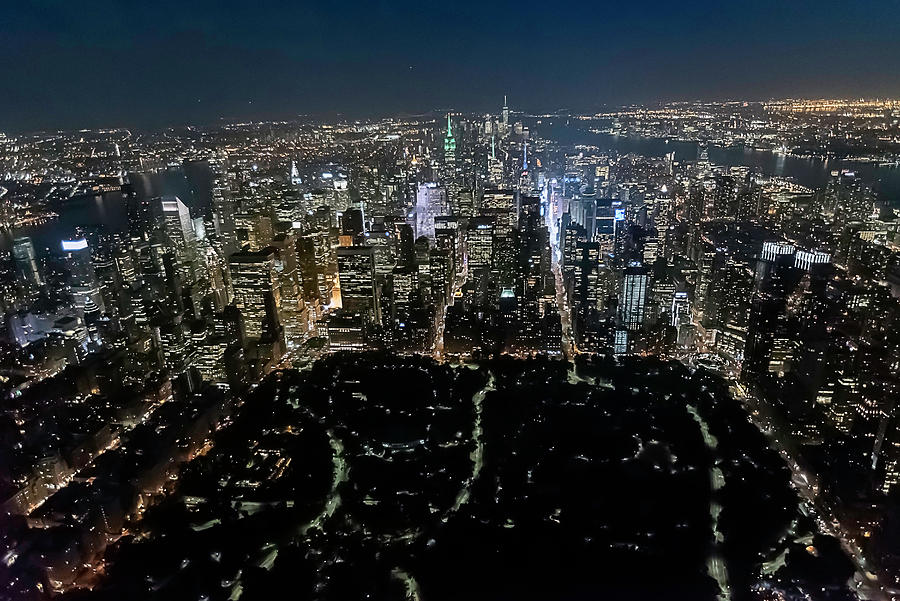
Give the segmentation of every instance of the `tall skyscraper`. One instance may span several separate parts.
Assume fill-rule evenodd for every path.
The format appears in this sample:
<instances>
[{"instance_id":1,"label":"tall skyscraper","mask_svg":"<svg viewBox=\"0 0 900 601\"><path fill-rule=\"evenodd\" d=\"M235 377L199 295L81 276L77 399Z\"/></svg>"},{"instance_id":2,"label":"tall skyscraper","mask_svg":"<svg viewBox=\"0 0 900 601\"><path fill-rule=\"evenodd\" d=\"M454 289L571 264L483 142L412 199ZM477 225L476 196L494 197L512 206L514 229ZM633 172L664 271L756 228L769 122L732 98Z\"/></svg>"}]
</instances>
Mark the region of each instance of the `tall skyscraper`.
<instances>
[{"instance_id":1,"label":"tall skyscraper","mask_svg":"<svg viewBox=\"0 0 900 601\"><path fill-rule=\"evenodd\" d=\"M504 101L502 111L502 124L504 131L508 130L509 124L509 109L506 95L504 95Z\"/></svg>"},{"instance_id":2,"label":"tall skyscraper","mask_svg":"<svg viewBox=\"0 0 900 601\"><path fill-rule=\"evenodd\" d=\"M644 322L648 279L648 274L646 268L638 263L633 263L624 270L624 278L618 311L618 318L622 326L628 330L638 330Z\"/></svg>"},{"instance_id":3,"label":"tall skyscraper","mask_svg":"<svg viewBox=\"0 0 900 601\"><path fill-rule=\"evenodd\" d=\"M569 211L571 218L571 222L579 225L584 228L587 240L594 241L598 218L597 220L597 215L598 211L597 202L594 198L580 198L569 201Z\"/></svg>"},{"instance_id":4,"label":"tall skyscraper","mask_svg":"<svg viewBox=\"0 0 900 601\"><path fill-rule=\"evenodd\" d=\"M291 346L298 344L306 338L309 328L309 320L302 294L302 284L298 261L296 239L292 230L276 237L273 243L275 251L275 269L280 291L280 313L285 332L286 342Z\"/></svg>"},{"instance_id":5,"label":"tall skyscraper","mask_svg":"<svg viewBox=\"0 0 900 601\"><path fill-rule=\"evenodd\" d=\"M43 281L38 268L35 250L31 238L27 237L16 237L13 243L12 254L16 269L17 277L27 284L36 287L41 286Z\"/></svg>"},{"instance_id":6,"label":"tall skyscraper","mask_svg":"<svg viewBox=\"0 0 900 601\"><path fill-rule=\"evenodd\" d=\"M174 248L178 270L184 282L192 282L196 276L197 248L193 225L188 208L178 197L164 197L159 200L159 221L164 238L164 244L168 243Z\"/></svg>"},{"instance_id":7,"label":"tall skyscraper","mask_svg":"<svg viewBox=\"0 0 900 601\"><path fill-rule=\"evenodd\" d=\"M280 283L275 270L275 262L276 254L274 248L267 248L260 251L246 251L233 254L229 260L235 306L241 311L247 338L259 340L265 336L274 336L281 326L280 309Z\"/></svg>"},{"instance_id":8,"label":"tall skyscraper","mask_svg":"<svg viewBox=\"0 0 900 601\"><path fill-rule=\"evenodd\" d=\"M675 292L672 297L670 313L670 325L677 327L683 324L689 324L691 319L690 310L690 301L687 292Z\"/></svg>"},{"instance_id":9,"label":"tall skyscraper","mask_svg":"<svg viewBox=\"0 0 900 601\"><path fill-rule=\"evenodd\" d=\"M447 119L447 128L444 140L444 153L445 161L449 163L455 162L456 156L456 141L453 135L451 125L451 118L448 112Z\"/></svg>"},{"instance_id":10,"label":"tall skyscraper","mask_svg":"<svg viewBox=\"0 0 900 601\"><path fill-rule=\"evenodd\" d=\"M494 234L495 224L493 217L477 217L470 220L466 234L466 240L467 262L470 279L474 273L480 270L491 269L493 262Z\"/></svg>"},{"instance_id":11,"label":"tall skyscraper","mask_svg":"<svg viewBox=\"0 0 900 601\"><path fill-rule=\"evenodd\" d=\"M352 247L338 247L337 252L338 269L341 294L342 307L345 312L362 314L368 323L381 322L379 297L375 274L375 258L373 246L354 246Z\"/></svg>"},{"instance_id":12,"label":"tall skyscraper","mask_svg":"<svg viewBox=\"0 0 900 601\"><path fill-rule=\"evenodd\" d=\"M228 185L227 162L227 155L223 152L208 161L213 174L212 189L212 207L215 232L221 238L224 255L228 256L238 250L237 240L235 233L234 210L234 203L231 196L231 191Z\"/></svg>"},{"instance_id":13,"label":"tall skyscraper","mask_svg":"<svg viewBox=\"0 0 900 601\"><path fill-rule=\"evenodd\" d=\"M741 376L744 381L752 383L758 382L769 372L784 371L784 365L790 360L779 356L779 348L784 346L781 341L791 342L785 309L788 297L794 290L801 276L801 271L795 265L796 248L790 244L782 242L764 242L757 266Z\"/></svg>"},{"instance_id":14,"label":"tall skyscraper","mask_svg":"<svg viewBox=\"0 0 900 601\"><path fill-rule=\"evenodd\" d=\"M435 231L434 218L438 216L447 214L447 197L445 189L435 183L423 183L418 186L416 205L416 237L427 236L429 240L434 241Z\"/></svg>"},{"instance_id":15,"label":"tall skyscraper","mask_svg":"<svg viewBox=\"0 0 900 601\"><path fill-rule=\"evenodd\" d=\"M575 260L565 267L570 268L572 284L571 297L573 312L581 314L586 320L597 308L601 293L599 271L601 264L600 244L596 242L576 241Z\"/></svg>"},{"instance_id":16,"label":"tall skyscraper","mask_svg":"<svg viewBox=\"0 0 900 601\"><path fill-rule=\"evenodd\" d=\"M465 242L463 233L460 230L461 225L458 216L440 216L435 218L435 247L447 250L450 254L452 273L457 274L461 273L464 266L464 258Z\"/></svg>"},{"instance_id":17,"label":"tall skyscraper","mask_svg":"<svg viewBox=\"0 0 900 601\"><path fill-rule=\"evenodd\" d=\"M503 178L503 162L497 158L495 136L491 135L491 150L488 159L488 181L493 185L500 185Z\"/></svg>"},{"instance_id":18,"label":"tall skyscraper","mask_svg":"<svg viewBox=\"0 0 900 601\"><path fill-rule=\"evenodd\" d=\"M516 225L516 203L515 192L511 190L485 190L481 205L481 214L487 216L493 216L498 231L505 234L510 232Z\"/></svg>"},{"instance_id":19,"label":"tall skyscraper","mask_svg":"<svg viewBox=\"0 0 900 601\"><path fill-rule=\"evenodd\" d=\"M87 313L98 311L102 313L105 308L96 274L91 259L91 251L85 238L62 240L61 245L70 274L69 283L73 298L77 307Z\"/></svg>"}]
</instances>

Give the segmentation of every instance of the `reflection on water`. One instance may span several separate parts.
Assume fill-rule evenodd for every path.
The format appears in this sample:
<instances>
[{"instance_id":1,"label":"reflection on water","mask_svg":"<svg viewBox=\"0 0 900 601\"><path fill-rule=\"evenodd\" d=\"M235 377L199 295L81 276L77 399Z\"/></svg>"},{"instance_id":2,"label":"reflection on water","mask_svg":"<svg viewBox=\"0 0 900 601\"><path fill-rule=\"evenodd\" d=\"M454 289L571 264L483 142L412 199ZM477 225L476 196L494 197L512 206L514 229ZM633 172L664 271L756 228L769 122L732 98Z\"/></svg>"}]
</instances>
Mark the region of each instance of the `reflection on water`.
<instances>
[{"instance_id":1,"label":"reflection on water","mask_svg":"<svg viewBox=\"0 0 900 601\"><path fill-rule=\"evenodd\" d=\"M7 231L0 230L0 248L8 251L15 236L31 236L36 249L58 249L59 241L72 235L76 227L83 226L90 228L100 226L108 232L119 232L127 230L127 210L124 197L119 191L99 196L83 196L70 198L62 206L54 208L60 217L49 223L38 226ZM198 217L211 203L211 173L206 162L187 163L183 168L169 169L161 172L129 174L129 179L138 195L147 198L174 195L182 199Z\"/></svg>"},{"instance_id":2,"label":"reflection on water","mask_svg":"<svg viewBox=\"0 0 900 601\"><path fill-rule=\"evenodd\" d=\"M104 201L102 196L94 196L93 199L98 220L102 223L106 223L109 219L108 211L106 209L106 204Z\"/></svg>"},{"instance_id":3,"label":"reflection on water","mask_svg":"<svg viewBox=\"0 0 900 601\"><path fill-rule=\"evenodd\" d=\"M775 170L775 175L780 176L784 176L785 161L786 157L785 155L776 155Z\"/></svg>"}]
</instances>

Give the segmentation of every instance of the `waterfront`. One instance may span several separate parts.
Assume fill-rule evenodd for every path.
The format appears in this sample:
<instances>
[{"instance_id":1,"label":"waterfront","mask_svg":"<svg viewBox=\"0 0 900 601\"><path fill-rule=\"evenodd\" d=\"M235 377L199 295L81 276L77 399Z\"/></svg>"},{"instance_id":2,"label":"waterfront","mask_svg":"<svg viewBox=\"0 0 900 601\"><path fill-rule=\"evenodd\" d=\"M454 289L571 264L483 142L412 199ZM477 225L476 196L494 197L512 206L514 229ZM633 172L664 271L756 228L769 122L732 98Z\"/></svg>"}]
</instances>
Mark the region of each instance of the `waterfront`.
<instances>
[{"instance_id":1,"label":"waterfront","mask_svg":"<svg viewBox=\"0 0 900 601\"><path fill-rule=\"evenodd\" d=\"M85 195L73 197L52 208L60 217L36 226L0 231L0 249L7 250L11 247L12 241L16 236L30 236L38 252L56 251L61 239L72 236L77 227L101 227L108 232L121 232L127 229L127 213L125 200L122 192L112 192L101 195ZM192 162L178 168L171 168L156 172L130 173L128 177L136 193L140 196L148 198L173 195L182 199L192 210L203 210L210 205L211 193L211 175L207 162Z\"/></svg>"},{"instance_id":2,"label":"waterfront","mask_svg":"<svg viewBox=\"0 0 900 601\"><path fill-rule=\"evenodd\" d=\"M857 176L875 189L881 200L897 203L900 199L900 167L868 162L805 157L777 154L771 151L753 149L740 146L722 147L710 145L708 150L711 163L730 166L746 165L763 174L789 178L804 186L815 188L826 185L832 171L848 169L855 172ZM594 145L602 152L630 153L660 157L674 151L676 160L695 160L698 154L698 143L663 139L632 137L593 133L577 122L544 119L533 126L540 136L555 140L564 145Z\"/></svg>"}]
</instances>

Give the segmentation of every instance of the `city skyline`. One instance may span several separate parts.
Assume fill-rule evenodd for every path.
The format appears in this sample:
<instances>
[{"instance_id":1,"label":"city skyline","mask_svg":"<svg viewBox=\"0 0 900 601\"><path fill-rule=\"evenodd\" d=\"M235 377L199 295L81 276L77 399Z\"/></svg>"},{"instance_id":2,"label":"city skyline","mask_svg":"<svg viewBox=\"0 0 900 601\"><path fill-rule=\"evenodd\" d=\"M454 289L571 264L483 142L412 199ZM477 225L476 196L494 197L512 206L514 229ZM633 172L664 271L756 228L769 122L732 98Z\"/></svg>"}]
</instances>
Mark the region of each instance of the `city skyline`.
<instances>
[{"instance_id":1,"label":"city skyline","mask_svg":"<svg viewBox=\"0 0 900 601\"><path fill-rule=\"evenodd\" d=\"M325 598L495 599L499 590L525 599L576 598L580 591L641 599L783 601L819 589L814 601L887 601L900 597L900 554L892 526L900 513L900 334L900 100L808 99L657 104L559 116L529 115L506 96L487 113L452 112L358 122L297 120L221 124L137 134L122 128L0 135L0 304L3 310L0 423L6 460L0 481L0 601L43 601L52 595L93 601L199 599L262 601L287 594Z\"/></svg>"},{"instance_id":2,"label":"city skyline","mask_svg":"<svg viewBox=\"0 0 900 601\"><path fill-rule=\"evenodd\" d=\"M19 4L0 32L0 284L0 601L582 601L900 601L900 81L900 2L568 2L303 4L214 2L136 4L107 0L79 4L45 0Z\"/></svg>"}]
</instances>

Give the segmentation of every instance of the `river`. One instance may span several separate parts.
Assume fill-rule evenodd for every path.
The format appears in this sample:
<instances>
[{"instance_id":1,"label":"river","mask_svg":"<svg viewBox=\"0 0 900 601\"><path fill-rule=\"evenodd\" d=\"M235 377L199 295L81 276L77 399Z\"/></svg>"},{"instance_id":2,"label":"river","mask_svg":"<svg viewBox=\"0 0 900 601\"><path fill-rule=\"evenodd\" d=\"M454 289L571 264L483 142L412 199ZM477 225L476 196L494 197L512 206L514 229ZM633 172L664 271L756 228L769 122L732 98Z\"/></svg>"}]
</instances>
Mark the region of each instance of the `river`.
<instances>
[{"instance_id":1,"label":"river","mask_svg":"<svg viewBox=\"0 0 900 601\"><path fill-rule=\"evenodd\" d=\"M796 183L812 188L822 187L826 184L832 171L847 169L856 172L857 176L875 189L881 200L900 204L900 167L880 165L870 162L865 162L780 155L766 150L758 150L736 146L728 147L709 146L709 156L711 163L731 166L746 165L764 174L792 178ZM556 140L565 145L583 144L597 146L601 151L636 154L660 157L674 150L676 160L692 160L698 157L698 143L592 133L582 126L584 122L561 119L542 119L540 123L533 123L532 128L542 137Z\"/></svg>"},{"instance_id":2,"label":"river","mask_svg":"<svg viewBox=\"0 0 900 601\"><path fill-rule=\"evenodd\" d=\"M121 232L127 230L127 212L122 192L112 192L101 195L88 195L72 197L53 209L59 214L58 218L38 226L0 231L0 249L8 250L15 236L30 236L36 249L39 253L58 250L60 240L72 236L77 226L93 227L102 226L106 232ZM212 176L208 164L202 161L187 163L181 167L146 173L131 173L128 177L138 195L148 198L159 196L178 196L192 211L192 215L197 216L208 207L211 201Z\"/></svg>"}]
</instances>

